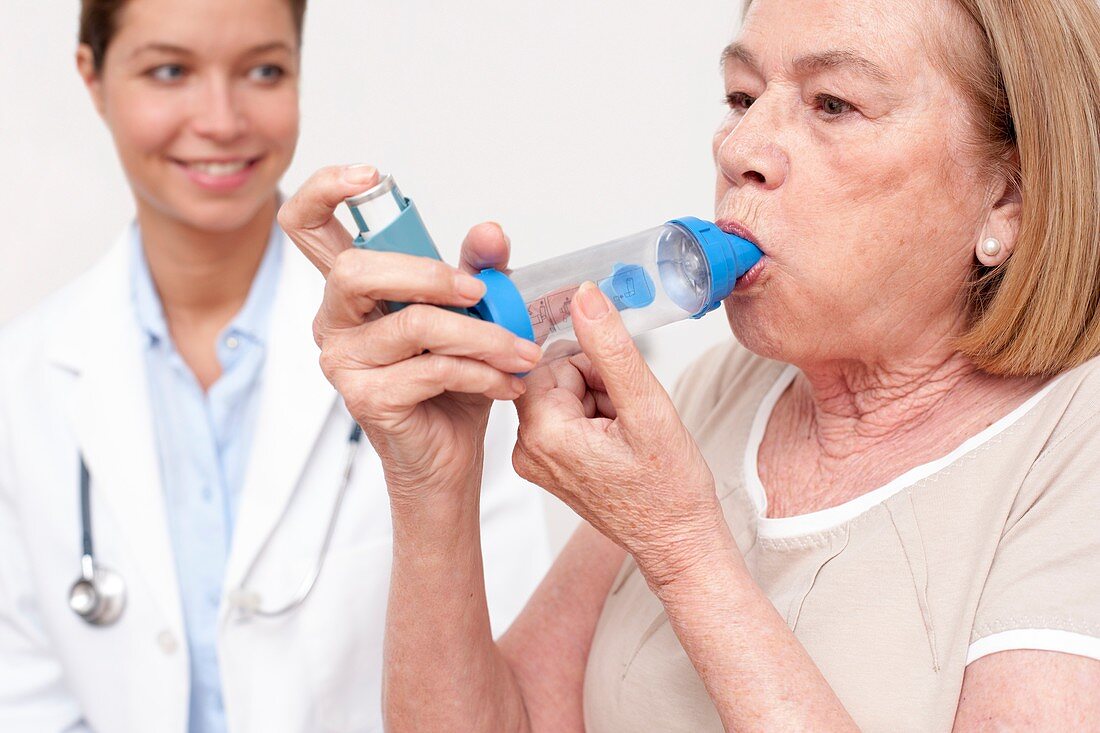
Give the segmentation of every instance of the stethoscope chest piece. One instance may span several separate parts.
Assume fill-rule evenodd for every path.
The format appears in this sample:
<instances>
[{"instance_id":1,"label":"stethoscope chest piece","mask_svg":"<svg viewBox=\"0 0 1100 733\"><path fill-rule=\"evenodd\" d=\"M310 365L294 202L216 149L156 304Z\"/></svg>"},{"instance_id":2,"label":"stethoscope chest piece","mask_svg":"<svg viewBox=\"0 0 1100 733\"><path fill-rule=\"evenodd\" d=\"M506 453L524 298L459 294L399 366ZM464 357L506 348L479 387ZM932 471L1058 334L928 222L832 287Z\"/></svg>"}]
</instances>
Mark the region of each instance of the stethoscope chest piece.
<instances>
[{"instance_id":1,"label":"stethoscope chest piece","mask_svg":"<svg viewBox=\"0 0 1100 733\"><path fill-rule=\"evenodd\" d=\"M97 626L111 625L119 619L125 607L126 591L122 577L114 571L100 566L93 566L90 573L86 572L72 585L69 595L69 607L87 623Z\"/></svg>"}]
</instances>

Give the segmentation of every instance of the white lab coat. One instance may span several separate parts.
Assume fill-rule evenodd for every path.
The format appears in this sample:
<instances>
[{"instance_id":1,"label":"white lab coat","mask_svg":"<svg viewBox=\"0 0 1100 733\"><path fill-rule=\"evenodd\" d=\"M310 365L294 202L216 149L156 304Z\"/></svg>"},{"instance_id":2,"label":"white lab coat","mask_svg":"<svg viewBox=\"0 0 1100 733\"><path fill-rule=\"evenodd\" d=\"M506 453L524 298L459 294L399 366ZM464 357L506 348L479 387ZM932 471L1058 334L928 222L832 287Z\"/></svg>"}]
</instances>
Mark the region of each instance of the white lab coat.
<instances>
[{"instance_id":1,"label":"white lab coat","mask_svg":"<svg viewBox=\"0 0 1100 733\"><path fill-rule=\"evenodd\" d=\"M173 554L167 525L138 330L131 302L128 241L125 235L95 268L43 304L0 331L0 732L37 733L87 728L104 733L185 733L189 693L188 654ZM381 731L380 694L382 641L391 559L390 515L380 461L363 439L332 543L315 590L304 605L281 618L245 618L227 598L266 543L250 584L269 608L291 597L315 562L342 472L352 420L320 369L310 327L324 288L318 272L283 238L286 254L272 315L259 414L226 573L217 642L226 715L231 732ZM498 405L490 422L482 503L483 536L489 605L496 634L517 614L549 563L539 491L514 476L509 458L515 431L510 405ZM94 550L98 561L120 572L127 584L127 605L118 624L91 628L67 607L68 590L78 575L81 539L78 459L82 452L90 470Z\"/></svg>"}]
</instances>

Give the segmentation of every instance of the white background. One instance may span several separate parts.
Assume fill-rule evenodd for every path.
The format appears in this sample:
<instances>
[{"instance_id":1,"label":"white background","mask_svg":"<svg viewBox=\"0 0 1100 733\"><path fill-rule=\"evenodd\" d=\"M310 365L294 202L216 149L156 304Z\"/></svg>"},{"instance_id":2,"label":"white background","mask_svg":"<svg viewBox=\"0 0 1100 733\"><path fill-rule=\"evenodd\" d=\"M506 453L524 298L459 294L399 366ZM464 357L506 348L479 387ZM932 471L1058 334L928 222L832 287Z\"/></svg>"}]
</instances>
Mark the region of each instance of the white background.
<instances>
[{"instance_id":1,"label":"white background","mask_svg":"<svg viewBox=\"0 0 1100 733\"><path fill-rule=\"evenodd\" d=\"M395 175L404 192L416 202L445 257L453 261L463 234L472 224L489 218L501 222L513 239L515 265L522 265L649 227L679 215L712 215L714 171L710 157L710 138L724 112L718 55L735 31L740 4L737 0L679 0L675 2L624 0L439 1L313 0L307 12L302 87L302 131L297 157L283 184L290 193L316 168L333 163L370 162ZM133 204L108 134L87 98L74 69L78 0L2 0L0 14L0 322L6 321L85 269L104 252L133 213ZM729 335L722 312L701 320L668 327L642 340L652 365L666 386L704 348ZM551 537L556 549L564 542L576 519L567 509L548 498Z\"/></svg>"}]
</instances>

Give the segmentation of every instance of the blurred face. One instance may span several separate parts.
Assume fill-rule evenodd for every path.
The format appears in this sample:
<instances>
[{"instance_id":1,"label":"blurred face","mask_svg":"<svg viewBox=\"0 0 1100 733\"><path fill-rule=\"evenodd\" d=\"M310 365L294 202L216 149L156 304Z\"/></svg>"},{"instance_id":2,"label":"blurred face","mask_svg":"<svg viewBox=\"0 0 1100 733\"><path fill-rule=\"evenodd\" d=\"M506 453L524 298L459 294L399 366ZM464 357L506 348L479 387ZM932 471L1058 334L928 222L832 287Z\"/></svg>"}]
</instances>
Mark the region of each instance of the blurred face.
<instances>
[{"instance_id":1,"label":"blurred face","mask_svg":"<svg viewBox=\"0 0 1100 733\"><path fill-rule=\"evenodd\" d=\"M996 187L964 141L975 139L966 101L944 70L936 44L974 44L978 39L950 0L755 0L740 33L724 54L724 79L729 111L713 141L717 169L716 218L722 228L752 235L767 257L745 277L726 304L731 326L740 341L755 352L801 365L836 360L875 362L919 350L966 325L961 293L973 272L975 248L988 222Z\"/></svg>"},{"instance_id":2,"label":"blurred face","mask_svg":"<svg viewBox=\"0 0 1100 733\"><path fill-rule=\"evenodd\" d=\"M89 73L90 58L84 48L77 58L100 112L112 134L124 169L141 205L202 231L232 231L247 224L275 194L277 183L291 161L298 135L298 42L289 4L284 0L131 0L121 13L117 32L110 44L100 74Z\"/></svg>"}]
</instances>

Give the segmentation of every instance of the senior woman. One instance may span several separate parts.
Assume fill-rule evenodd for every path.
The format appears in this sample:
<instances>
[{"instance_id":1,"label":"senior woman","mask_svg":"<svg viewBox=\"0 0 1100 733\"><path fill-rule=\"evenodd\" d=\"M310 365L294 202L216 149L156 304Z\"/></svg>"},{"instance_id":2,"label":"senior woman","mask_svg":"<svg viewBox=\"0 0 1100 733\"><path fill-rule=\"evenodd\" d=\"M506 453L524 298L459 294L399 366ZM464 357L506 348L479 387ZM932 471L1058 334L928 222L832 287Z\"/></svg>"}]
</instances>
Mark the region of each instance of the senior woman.
<instances>
[{"instance_id":1,"label":"senior woman","mask_svg":"<svg viewBox=\"0 0 1100 733\"><path fill-rule=\"evenodd\" d=\"M320 172L281 212L285 229L329 278L317 324L324 368L384 457L394 523L394 572L388 622L385 706L391 730L701 731L706 730L970 730L1001 726L1067 730L1100 725L1100 411L1100 139L1100 11L1093 0L756 0L722 58L729 112L715 139L718 223L756 240L766 255L725 304L736 340L709 353L685 374L673 400L660 388L598 288L586 284L571 305L585 355L541 366L522 382L507 371L530 347L488 324L423 305L375 319L374 302L388 298L470 306L481 293L472 279L439 263L351 251L330 210L355 189L334 170ZM498 642L490 636L481 581L477 526L479 440L488 401L518 396L521 429L514 459L518 471L563 499L586 519L518 620ZM475 228L464 247L463 269L505 264L508 245L498 228Z\"/></svg>"}]
</instances>

